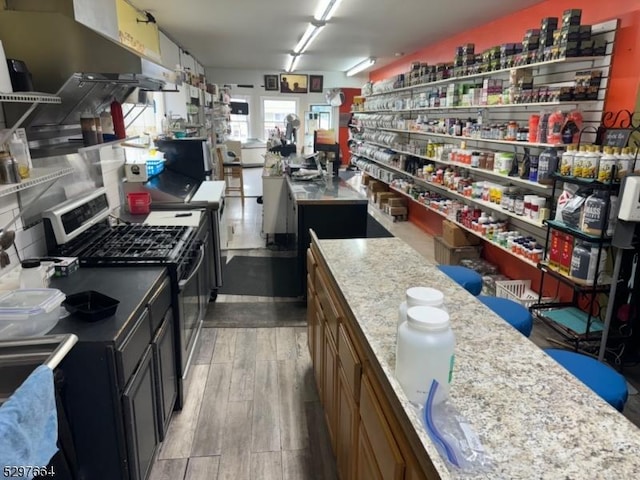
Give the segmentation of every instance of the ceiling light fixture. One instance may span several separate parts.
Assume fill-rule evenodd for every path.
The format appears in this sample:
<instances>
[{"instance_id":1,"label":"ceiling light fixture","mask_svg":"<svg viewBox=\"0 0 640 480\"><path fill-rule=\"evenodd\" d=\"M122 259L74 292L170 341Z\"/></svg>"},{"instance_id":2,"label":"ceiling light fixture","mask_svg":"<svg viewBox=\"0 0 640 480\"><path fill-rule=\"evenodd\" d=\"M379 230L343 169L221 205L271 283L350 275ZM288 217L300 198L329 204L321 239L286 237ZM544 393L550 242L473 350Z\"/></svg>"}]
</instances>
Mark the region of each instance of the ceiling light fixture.
<instances>
[{"instance_id":1,"label":"ceiling light fixture","mask_svg":"<svg viewBox=\"0 0 640 480\"><path fill-rule=\"evenodd\" d=\"M296 68L298 63L301 56L300 54L289 54L289 58L287 62L287 66L284 70L288 73L293 72Z\"/></svg>"},{"instance_id":2,"label":"ceiling light fixture","mask_svg":"<svg viewBox=\"0 0 640 480\"><path fill-rule=\"evenodd\" d=\"M321 0L317 10L314 17L318 21L329 21L335 13L340 4L342 0Z\"/></svg>"},{"instance_id":3,"label":"ceiling light fixture","mask_svg":"<svg viewBox=\"0 0 640 480\"><path fill-rule=\"evenodd\" d=\"M305 32L299 41L296 45L293 50L295 54L301 54L305 52L320 32L324 27L324 23L319 23L312 22L308 26Z\"/></svg>"},{"instance_id":4,"label":"ceiling light fixture","mask_svg":"<svg viewBox=\"0 0 640 480\"><path fill-rule=\"evenodd\" d=\"M347 70L346 76L353 76L365 70L370 67L376 63L376 59L372 57L371 57L351 68L348 72Z\"/></svg>"}]
</instances>

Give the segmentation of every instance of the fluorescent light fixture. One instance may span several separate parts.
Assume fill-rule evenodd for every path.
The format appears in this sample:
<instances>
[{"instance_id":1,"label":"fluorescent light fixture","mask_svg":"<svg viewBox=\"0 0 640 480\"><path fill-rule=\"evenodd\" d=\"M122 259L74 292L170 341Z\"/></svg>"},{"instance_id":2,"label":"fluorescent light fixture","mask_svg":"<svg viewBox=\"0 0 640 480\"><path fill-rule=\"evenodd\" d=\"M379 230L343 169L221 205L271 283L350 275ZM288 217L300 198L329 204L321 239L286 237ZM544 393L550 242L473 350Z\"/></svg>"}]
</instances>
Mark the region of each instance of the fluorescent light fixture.
<instances>
[{"instance_id":1,"label":"fluorescent light fixture","mask_svg":"<svg viewBox=\"0 0 640 480\"><path fill-rule=\"evenodd\" d=\"M294 53L299 54L303 53L306 51L313 41L324 27L324 24L310 23L307 28L305 32L299 41L293 49Z\"/></svg>"},{"instance_id":2,"label":"fluorescent light fixture","mask_svg":"<svg viewBox=\"0 0 640 480\"><path fill-rule=\"evenodd\" d=\"M289 58L287 62L287 66L285 69L287 73L294 71L296 68L298 63L301 56L300 54L289 54Z\"/></svg>"},{"instance_id":3,"label":"fluorescent light fixture","mask_svg":"<svg viewBox=\"0 0 640 480\"><path fill-rule=\"evenodd\" d=\"M348 72L347 70L346 76L353 76L363 71L372 66L376 63L376 59L372 57L371 57L351 68Z\"/></svg>"},{"instance_id":4,"label":"fluorescent light fixture","mask_svg":"<svg viewBox=\"0 0 640 480\"><path fill-rule=\"evenodd\" d=\"M317 10L316 11L314 18L319 21L329 21L335 13L340 4L342 0L321 0Z\"/></svg>"}]
</instances>

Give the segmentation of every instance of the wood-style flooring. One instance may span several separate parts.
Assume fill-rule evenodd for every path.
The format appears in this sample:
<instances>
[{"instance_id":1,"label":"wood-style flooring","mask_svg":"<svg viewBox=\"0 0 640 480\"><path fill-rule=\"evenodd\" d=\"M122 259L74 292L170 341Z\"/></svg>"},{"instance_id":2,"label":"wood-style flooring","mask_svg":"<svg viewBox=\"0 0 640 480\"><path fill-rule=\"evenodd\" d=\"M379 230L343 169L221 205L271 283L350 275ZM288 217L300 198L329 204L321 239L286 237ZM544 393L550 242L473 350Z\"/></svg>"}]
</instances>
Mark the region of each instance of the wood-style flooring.
<instances>
[{"instance_id":1,"label":"wood-style flooring","mask_svg":"<svg viewBox=\"0 0 640 480\"><path fill-rule=\"evenodd\" d=\"M187 400L182 411L175 413L150 476L151 480L327 480L336 478L335 465L314 380L305 327L250 329L239 328L219 329L204 329L201 346L195 358Z\"/></svg>"}]
</instances>

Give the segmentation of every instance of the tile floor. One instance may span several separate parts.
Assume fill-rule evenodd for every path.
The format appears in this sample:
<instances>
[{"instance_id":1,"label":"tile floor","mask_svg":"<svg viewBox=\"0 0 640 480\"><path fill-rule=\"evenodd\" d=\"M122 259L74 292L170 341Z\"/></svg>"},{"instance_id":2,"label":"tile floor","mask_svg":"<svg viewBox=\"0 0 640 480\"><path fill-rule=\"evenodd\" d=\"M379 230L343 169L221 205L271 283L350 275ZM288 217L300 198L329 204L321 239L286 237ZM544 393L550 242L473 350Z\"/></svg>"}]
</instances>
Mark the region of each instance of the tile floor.
<instances>
[{"instance_id":1,"label":"tile floor","mask_svg":"<svg viewBox=\"0 0 640 480\"><path fill-rule=\"evenodd\" d=\"M193 381L183 410L174 414L167 437L163 443L150 476L150 480L331 480L336 478L335 463L331 454L322 410L318 400L306 342L306 331L304 327L257 329L204 329L201 345L192 371ZM267 250L261 232L262 207L252 198L245 198L244 205L239 198L227 198L223 221L235 230L228 243L225 254L230 258L237 253L244 255L288 255L292 253ZM422 255L433 263L433 239L409 222L393 222L370 204L369 213L394 235L408 243ZM550 339L558 339L558 334L537 321L530 339L540 347L555 346ZM640 425L640 395L632 394L623 412L635 425ZM229 295L219 295L217 302L296 301L291 299ZM640 387L640 373L639 368L628 370L631 387Z\"/></svg>"}]
</instances>

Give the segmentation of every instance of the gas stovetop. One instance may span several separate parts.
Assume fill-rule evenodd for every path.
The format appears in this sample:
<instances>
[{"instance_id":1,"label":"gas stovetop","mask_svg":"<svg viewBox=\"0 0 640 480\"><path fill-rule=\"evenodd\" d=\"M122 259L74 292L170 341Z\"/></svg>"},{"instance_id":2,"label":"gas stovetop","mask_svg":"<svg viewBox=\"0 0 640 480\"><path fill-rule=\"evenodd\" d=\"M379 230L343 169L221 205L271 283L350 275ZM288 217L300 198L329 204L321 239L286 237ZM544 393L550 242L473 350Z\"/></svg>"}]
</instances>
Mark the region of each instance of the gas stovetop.
<instances>
[{"instance_id":1,"label":"gas stovetop","mask_svg":"<svg viewBox=\"0 0 640 480\"><path fill-rule=\"evenodd\" d=\"M59 247L59 254L67 256L77 256L84 265L138 264L142 263L151 264L159 264L177 262L188 250L194 234L193 228L180 226L119 225L110 227L106 225L96 225L73 240Z\"/></svg>"}]
</instances>

